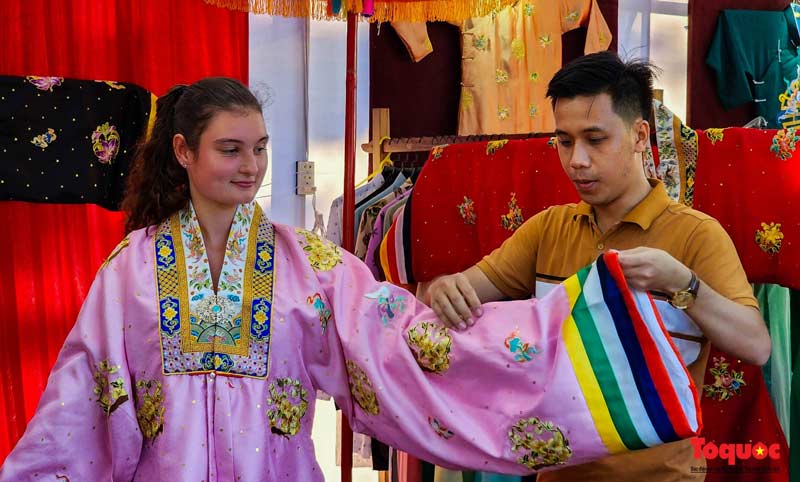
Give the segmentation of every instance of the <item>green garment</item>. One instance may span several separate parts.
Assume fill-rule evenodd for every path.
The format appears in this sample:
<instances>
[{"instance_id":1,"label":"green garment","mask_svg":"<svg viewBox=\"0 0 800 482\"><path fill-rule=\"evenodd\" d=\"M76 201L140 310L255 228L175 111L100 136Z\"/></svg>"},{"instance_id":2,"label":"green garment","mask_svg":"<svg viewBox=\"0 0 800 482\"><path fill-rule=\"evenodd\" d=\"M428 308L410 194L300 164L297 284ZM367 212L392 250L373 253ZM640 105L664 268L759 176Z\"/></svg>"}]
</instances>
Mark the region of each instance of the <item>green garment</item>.
<instances>
[{"instance_id":1,"label":"green garment","mask_svg":"<svg viewBox=\"0 0 800 482\"><path fill-rule=\"evenodd\" d=\"M790 448L790 482L800 482L800 291L793 290L775 285L756 285L754 290L770 333L772 344L772 351L769 361L763 367L764 378L769 391L780 423Z\"/></svg>"},{"instance_id":2,"label":"green garment","mask_svg":"<svg viewBox=\"0 0 800 482\"><path fill-rule=\"evenodd\" d=\"M750 102L755 102L757 115L764 116L770 128L779 128L777 121L780 110L779 96L785 92L789 83L797 77L797 69L799 62L797 47L800 43L800 36L792 9L789 7L783 11L737 10L723 10L720 15L706 62L715 71L718 95L725 109L732 109Z\"/></svg>"}]
</instances>

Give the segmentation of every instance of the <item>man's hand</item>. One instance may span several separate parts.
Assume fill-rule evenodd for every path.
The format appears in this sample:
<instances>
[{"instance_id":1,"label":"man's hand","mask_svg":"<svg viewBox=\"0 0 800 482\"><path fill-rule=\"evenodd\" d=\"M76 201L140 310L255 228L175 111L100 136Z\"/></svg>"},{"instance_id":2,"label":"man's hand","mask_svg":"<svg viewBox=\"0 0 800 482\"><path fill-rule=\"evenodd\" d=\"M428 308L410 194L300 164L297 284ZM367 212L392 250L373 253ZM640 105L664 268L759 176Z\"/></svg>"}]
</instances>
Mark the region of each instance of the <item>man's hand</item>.
<instances>
[{"instance_id":1,"label":"man's hand","mask_svg":"<svg viewBox=\"0 0 800 482\"><path fill-rule=\"evenodd\" d=\"M634 249L618 251L619 261L626 279L631 288L643 291L657 291L670 294L687 288L691 279L691 270L666 252L659 249L644 247L639 247Z\"/></svg>"},{"instance_id":2,"label":"man's hand","mask_svg":"<svg viewBox=\"0 0 800 482\"><path fill-rule=\"evenodd\" d=\"M443 276L436 279L428 287L423 300L430 306L442 322L449 328L463 330L475 323L475 316L480 316L482 313L480 308L481 302L468 277L463 273Z\"/></svg>"}]
</instances>

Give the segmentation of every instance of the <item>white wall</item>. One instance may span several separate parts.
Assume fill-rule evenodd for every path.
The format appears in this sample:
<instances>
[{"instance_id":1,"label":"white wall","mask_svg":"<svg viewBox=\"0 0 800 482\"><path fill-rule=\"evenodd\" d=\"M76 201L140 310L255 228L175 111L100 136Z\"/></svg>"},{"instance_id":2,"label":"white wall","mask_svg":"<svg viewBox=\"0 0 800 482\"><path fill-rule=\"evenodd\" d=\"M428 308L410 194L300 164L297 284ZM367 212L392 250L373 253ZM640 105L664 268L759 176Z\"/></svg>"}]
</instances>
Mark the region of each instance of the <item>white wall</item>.
<instances>
[{"instance_id":1,"label":"white wall","mask_svg":"<svg viewBox=\"0 0 800 482\"><path fill-rule=\"evenodd\" d=\"M343 190L345 60L346 52L346 24L342 22L323 22L250 15L249 60L250 86L257 93L271 93L271 104L265 106L264 115L270 137L270 168L257 198L271 219L286 224L311 228L314 220L312 198L295 195L295 161L307 159L316 162L317 208L327 217L330 203ZM340 482L340 469L336 464L336 416L332 402L319 401L314 420L313 438L318 461L328 482ZM368 141L369 103L368 25L362 23L359 27L358 99L358 145ZM358 468L353 471L353 482L377 482L377 473L365 468ZM366 176L367 157L358 147L356 180Z\"/></svg>"}]
</instances>

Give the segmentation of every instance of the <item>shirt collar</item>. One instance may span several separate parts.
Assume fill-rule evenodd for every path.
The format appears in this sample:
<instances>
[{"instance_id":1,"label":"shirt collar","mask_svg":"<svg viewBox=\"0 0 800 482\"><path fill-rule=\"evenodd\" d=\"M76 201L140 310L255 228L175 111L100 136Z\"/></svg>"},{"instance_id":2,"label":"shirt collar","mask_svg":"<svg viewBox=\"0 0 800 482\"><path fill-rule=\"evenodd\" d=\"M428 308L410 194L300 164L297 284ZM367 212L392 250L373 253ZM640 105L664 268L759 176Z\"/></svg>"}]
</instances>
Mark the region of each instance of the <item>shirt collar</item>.
<instances>
[{"instance_id":1,"label":"shirt collar","mask_svg":"<svg viewBox=\"0 0 800 482\"><path fill-rule=\"evenodd\" d=\"M647 179L652 188L646 196L629 212L623 217L622 222L633 223L639 225L642 229L647 230L655 219L661 214L671 202L671 201L662 182L656 179ZM577 205L573 219L580 217L586 217L591 220L593 217L593 209L591 205L581 200Z\"/></svg>"}]
</instances>

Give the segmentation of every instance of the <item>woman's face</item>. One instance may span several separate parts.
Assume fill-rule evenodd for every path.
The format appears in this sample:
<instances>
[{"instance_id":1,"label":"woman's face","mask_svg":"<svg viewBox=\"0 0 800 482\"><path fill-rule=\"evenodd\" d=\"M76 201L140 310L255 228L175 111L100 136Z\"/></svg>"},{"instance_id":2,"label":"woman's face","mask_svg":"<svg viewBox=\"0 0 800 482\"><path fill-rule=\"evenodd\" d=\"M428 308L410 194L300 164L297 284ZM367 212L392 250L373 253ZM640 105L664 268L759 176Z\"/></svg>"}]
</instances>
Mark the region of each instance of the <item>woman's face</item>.
<instances>
[{"instance_id":1,"label":"woman's face","mask_svg":"<svg viewBox=\"0 0 800 482\"><path fill-rule=\"evenodd\" d=\"M182 134L177 134L172 141L179 162L185 166L188 174L192 201L196 206L200 205L218 208L228 208L252 201L261 185L267 166L267 154L266 147L268 139L262 114L254 109L241 110L220 111L213 116L201 136L196 151L190 150Z\"/></svg>"}]
</instances>

